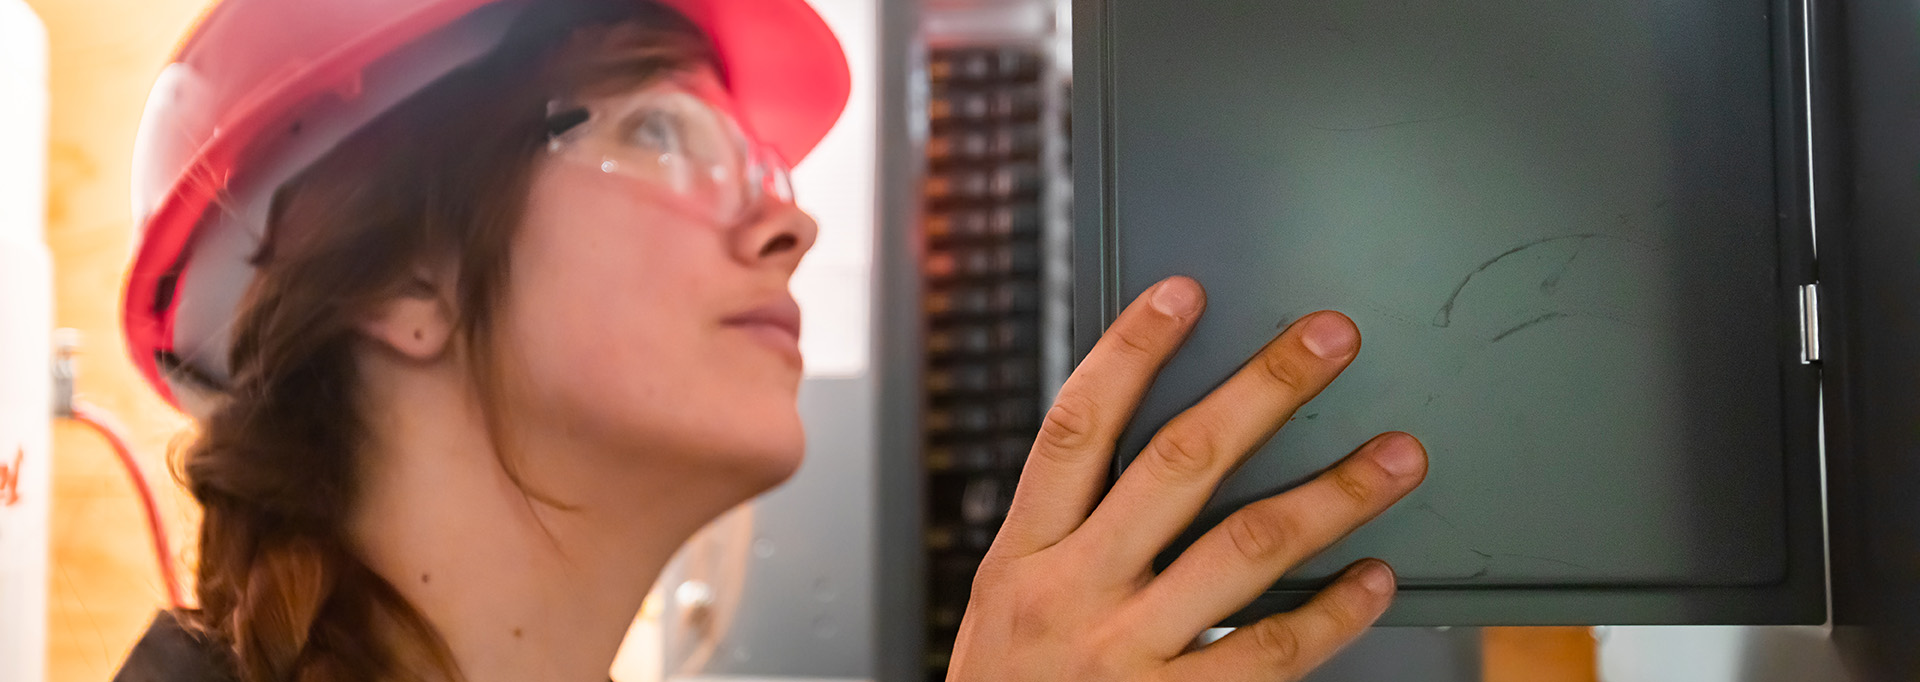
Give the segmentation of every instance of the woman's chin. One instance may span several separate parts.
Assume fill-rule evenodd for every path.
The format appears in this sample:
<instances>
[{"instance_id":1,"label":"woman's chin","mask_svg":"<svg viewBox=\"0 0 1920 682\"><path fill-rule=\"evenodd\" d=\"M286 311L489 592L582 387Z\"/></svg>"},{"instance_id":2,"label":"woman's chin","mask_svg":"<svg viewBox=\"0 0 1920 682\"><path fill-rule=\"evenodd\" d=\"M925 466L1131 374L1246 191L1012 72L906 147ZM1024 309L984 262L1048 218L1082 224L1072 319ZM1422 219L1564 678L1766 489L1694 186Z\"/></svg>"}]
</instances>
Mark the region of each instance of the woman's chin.
<instances>
[{"instance_id":1,"label":"woman's chin","mask_svg":"<svg viewBox=\"0 0 1920 682\"><path fill-rule=\"evenodd\" d=\"M719 456L725 459L730 475L738 475L741 481L760 492L776 487L789 479L797 472L805 457L805 432L796 419L792 425L766 425L734 436L735 443Z\"/></svg>"},{"instance_id":2,"label":"woman's chin","mask_svg":"<svg viewBox=\"0 0 1920 682\"><path fill-rule=\"evenodd\" d=\"M763 484L765 489L771 489L785 483L797 473L804 459L804 444L778 456L763 458L759 472L763 477L759 479Z\"/></svg>"}]
</instances>

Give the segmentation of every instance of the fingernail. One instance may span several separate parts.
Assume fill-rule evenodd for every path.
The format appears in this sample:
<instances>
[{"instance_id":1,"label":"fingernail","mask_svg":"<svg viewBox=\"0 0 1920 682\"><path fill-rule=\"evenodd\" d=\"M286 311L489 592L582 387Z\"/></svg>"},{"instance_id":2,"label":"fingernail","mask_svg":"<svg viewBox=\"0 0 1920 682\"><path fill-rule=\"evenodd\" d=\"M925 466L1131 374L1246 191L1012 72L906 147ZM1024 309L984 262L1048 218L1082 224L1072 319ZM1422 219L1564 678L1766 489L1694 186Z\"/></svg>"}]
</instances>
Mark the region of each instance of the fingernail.
<instances>
[{"instance_id":1,"label":"fingernail","mask_svg":"<svg viewBox=\"0 0 1920 682\"><path fill-rule=\"evenodd\" d=\"M1372 455L1375 462L1389 473L1397 477L1404 477L1414 475L1421 467L1421 451L1417 443L1412 437L1402 434L1384 436L1376 446Z\"/></svg>"},{"instance_id":2,"label":"fingernail","mask_svg":"<svg viewBox=\"0 0 1920 682\"><path fill-rule=\"evenodd\" d=\"M1378 562L1371 562L1360 569L1359 581L1366 590L1377 595L1387 595L1394 591L1396 579L1393 572L1386 564Z\"/></svg>"},{"instance_id":3,"label":"fingernail","mask_svg":"<svg viewBox=\"0 0 1920 682\"><path fill-rule=\"evenodd\" d=\"M1344 357L1352 353L1356 347L1359 339L1357 334L1351 325L1344 317L1334 314L1319 314L1307 320L1307 326L1302 332L1302 342L1314 354L1325 359L1335 359Z\"/></svg>"},{"instance_id":4,"label":"fingernail","mask_svg":"<svg viewBox=\"0 0 1920 682\"><path fill-rule=\"evenodd\" d=\"M1183 317L1192 313L1197 308L1200 298L1195 284L1183 278L1171 278L1158 285L1151 299L1153 307L1164 314L1176 317Z\"/></svg>"}]
</instances>

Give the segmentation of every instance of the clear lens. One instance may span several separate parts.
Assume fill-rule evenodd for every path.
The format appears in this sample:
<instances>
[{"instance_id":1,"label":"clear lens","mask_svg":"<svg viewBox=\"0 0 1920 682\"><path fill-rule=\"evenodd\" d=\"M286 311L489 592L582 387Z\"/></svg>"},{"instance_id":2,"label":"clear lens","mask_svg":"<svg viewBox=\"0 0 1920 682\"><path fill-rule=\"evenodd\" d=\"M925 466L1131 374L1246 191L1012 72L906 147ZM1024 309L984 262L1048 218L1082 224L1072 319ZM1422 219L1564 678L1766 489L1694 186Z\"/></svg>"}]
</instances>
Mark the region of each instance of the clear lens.
<instances>
[{"instance_id":1,"label":"clear lens","mask_svg":"<svg viewBox=\"0 0 1920 682\"><path fill-rule=\"evenodd\" d=\"M672 84L662 84L629 95L577 105L551 104L549 118L553 151L564 158L598 167L603 172L619 175L667 193L701 216L722 226L734 225L764 208L768 202L787 204L793 202L788 167L772 150L753 143L734 118L708 100Z\"/></svg>"}]
</instances>

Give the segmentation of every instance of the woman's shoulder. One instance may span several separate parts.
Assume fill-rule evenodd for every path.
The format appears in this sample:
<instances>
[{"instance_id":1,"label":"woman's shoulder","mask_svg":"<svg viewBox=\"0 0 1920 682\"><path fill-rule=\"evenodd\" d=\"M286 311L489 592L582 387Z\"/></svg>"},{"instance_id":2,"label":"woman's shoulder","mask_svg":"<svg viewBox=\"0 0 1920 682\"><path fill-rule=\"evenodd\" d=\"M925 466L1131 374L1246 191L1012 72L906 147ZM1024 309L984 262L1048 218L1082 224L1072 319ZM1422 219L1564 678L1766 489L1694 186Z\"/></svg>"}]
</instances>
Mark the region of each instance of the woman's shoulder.
<instances>
[{"instance_id":1,"label":"woman's shoulder","mask_svg":"<svg viewBox=\"0 0 1920 682\"><path fill-rule=\"evenodd\" d=\"M133 648L112 682L236 682L227 662L228 658L219 646L185 627L173 611L161 611Z\"/></svg>"}]
</instances>

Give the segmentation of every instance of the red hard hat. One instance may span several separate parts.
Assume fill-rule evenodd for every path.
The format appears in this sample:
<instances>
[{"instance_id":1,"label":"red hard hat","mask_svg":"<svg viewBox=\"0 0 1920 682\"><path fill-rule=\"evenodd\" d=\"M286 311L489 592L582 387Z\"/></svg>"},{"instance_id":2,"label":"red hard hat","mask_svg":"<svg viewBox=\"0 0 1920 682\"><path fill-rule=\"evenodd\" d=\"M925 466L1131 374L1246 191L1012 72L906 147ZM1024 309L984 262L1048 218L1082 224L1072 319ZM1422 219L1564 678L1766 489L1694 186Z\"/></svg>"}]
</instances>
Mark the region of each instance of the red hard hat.
<instances>
[{"instance_id":1,"label":"red hard hat","mask_svg":"<svg viewBox=\"0 0 1920 682\"><path fill-rule=\"evenodd\" d=\"M202 413L201 393L225 380L229 328L253 271L247 260L264 232L266 200L274 190L377 115L462 65L473 62L499 44L513 22L539 0L225 0L212 7L189 33L150 96L133 155L133 204L140 235L126 285L124 324L132 359L155 389L179 408ZM848 99L851 78L841 45L806 0L654 0L688 17L713 43L744 122L764 142L795 163L808 154L836 122Z\"/></svg>"}]
</instances>

